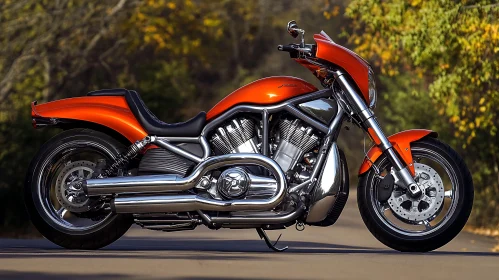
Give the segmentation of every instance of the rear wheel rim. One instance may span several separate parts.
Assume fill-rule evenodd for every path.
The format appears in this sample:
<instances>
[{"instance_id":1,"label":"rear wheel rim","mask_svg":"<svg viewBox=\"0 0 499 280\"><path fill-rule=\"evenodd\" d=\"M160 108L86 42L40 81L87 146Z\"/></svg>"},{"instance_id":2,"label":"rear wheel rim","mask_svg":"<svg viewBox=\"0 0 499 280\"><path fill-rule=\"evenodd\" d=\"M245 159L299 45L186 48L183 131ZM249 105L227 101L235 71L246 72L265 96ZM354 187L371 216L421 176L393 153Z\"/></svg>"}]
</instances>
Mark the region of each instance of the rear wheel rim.
<instances>
[{"instance_id":1,"label":"rear wheel rim","mask_svg":"<svg viewBox=\"0 0 499 280\"><path fill-rule=\"evenodd\" d=\"M385 227L399 234L412 237L425 236L435 232L446 226L453 217L456 210L459 198L459 182L456 174L453 170L451 163L441 154L433 150L422 147L411 147L411 149L415 163L423 161L427 162L429 161L433 162L433 166L429 165L436 170L439 176L442 177L444 184L444 198L443 202L435 216L429 217L425 220L417 223L409 223L405 220L400 219L394 212L388 203L381 204L377 199L376 192L376 188L380 179L373 178L369 189L371 200L371 206L379 219ZM386 173L386 169L391 167L387 158L383 158L377 167ZM434 166L440 166L436 169Z\"/></svg>"},{"instance_id":2,"label":"rear wheel rim","mask_svg":"<svg viewBox=\"0 0 499 280\"><path fill-rule=\"evenodd\" d=\"M64 169L65 165L79 160L97 163L98 159L103 159L108 162L113 160L115 157L114 153L106 147L98 143L85 141L72 141L59 146L55 149L44 159L37 179L36 192L42 211L41 215L44 220L58 229L62 231L85 234L94 230L111 221L115 216L110 210L102 209L94 213L73 213L65 208L57 199L57 180L62 169ZM87 179L88 171L85 175L83 179Z\"/></svg>"}]
</instances>

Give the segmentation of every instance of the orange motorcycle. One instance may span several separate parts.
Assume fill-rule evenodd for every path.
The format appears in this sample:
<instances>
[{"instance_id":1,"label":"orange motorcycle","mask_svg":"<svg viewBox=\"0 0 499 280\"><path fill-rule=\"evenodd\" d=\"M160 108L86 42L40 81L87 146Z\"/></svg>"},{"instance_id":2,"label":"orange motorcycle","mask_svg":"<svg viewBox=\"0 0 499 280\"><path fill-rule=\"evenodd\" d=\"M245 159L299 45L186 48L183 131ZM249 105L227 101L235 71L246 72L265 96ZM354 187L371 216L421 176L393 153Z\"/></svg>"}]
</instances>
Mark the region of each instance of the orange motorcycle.
<instances>
[{"instance_id":1,"label":"orange motorcycle","mask_svg":"<svg viewBox=\"0 0 499 280\"><path fill-rule=\"evenodd\" d=\"M350 121L362 128L375 144L367 153L359 171L358 204L364 223L378 240L395 250L424 252L439 248L454 238L466 223L471 211L474 193L471 175L463 160L452 148L438 140L436 132L422 129L405 131L386 137L373 112L377 98L373 71L369 64L355 53L337 44L324 32L314 35L315 44L306 44L303 30L292 20L287 29L294 38L300 36L300 43L277 46L279 51L288 52L294 60L311 71L325 88L320 90L303 80L294 77L278 76L261 79L236 90L218 103L207 113L203 112L183 123L168 124L157 119L134 90L109 89L90 92L88 96L55 101L44 104L32 103L32 123L35 128L58 127L64 130L42 146L30 165L25 185L25 202L33 223L46 238L63 247L73 249L97 249L116 241L135 223L146 229L169 231L191 230L202 224L212 229L227 228L254 228L272 250L283 251L268 239L265 231L283 229L294 225L301 231L306 225L324 227L333 225L341 214L349 194L349 177L345 156L336 143L343 121Z\"/></svg>"}]
</instances>

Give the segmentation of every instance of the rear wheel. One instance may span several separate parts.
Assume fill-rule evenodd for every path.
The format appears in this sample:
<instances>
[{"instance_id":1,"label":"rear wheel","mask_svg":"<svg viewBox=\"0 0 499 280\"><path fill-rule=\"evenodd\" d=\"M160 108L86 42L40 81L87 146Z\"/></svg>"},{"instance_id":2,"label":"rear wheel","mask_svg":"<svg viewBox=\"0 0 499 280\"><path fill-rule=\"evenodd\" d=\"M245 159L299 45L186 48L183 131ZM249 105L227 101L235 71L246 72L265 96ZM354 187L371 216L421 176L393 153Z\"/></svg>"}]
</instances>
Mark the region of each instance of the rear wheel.
<instances>
[{"instance_id":1,"label":"rear wheel","mask_svg":"<svg viewBox=\"0 0 499 280\"><path fill-rule=\"evenodd\" d=\"M387 246L400 251L423 252L434 250L444 245L453 239L462 229L466 223L472 208L474 193L471 175L462 158L451 148L437 139L425 138L411 144L416 174L415 180L424 192L420 197L414 198L408 195L405 189L396 186L396 182L392 192L384 196L378 193L381 180L372 169L360 178L358 192L358 202L361 215L367 227L376 238ZM390 174L392 167L387 158L383 155L375 163L381 172L382 177Z\"/></svg>"},{"instance_id":2,"label":"rear wheel","mask_svg":"<svg viewBox=\"0 0 499 280\"><path fill-rule=\"evenodd\" d=\"M132 223L132 218L128 215L118 215L111 212L107 201L98 197L86 197L81 187L81 181L92 177L94 171L98 163L104 161L109 163L122 152L125 146L111 137L103 133L88 129L72 129L61 133L45 143L32 161L27 174L25 184L25 203L32 222L42 235L57 245L70 249L96 249L106 246L118 239L128 230Z\"/></svg>"}]
</instances>

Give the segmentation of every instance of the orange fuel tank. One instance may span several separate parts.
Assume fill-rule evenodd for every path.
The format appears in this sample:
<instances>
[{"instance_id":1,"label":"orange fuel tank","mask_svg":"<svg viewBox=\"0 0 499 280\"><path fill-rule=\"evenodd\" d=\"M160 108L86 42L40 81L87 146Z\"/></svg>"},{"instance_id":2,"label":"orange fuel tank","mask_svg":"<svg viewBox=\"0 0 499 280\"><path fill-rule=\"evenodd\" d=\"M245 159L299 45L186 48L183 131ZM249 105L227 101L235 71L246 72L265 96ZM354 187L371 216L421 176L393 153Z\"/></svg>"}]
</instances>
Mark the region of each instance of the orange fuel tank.
<instances>
[{"instance_id":1,"label":"orange fuel tank","mask_svg":"<svg viewBox=\"0 0 499 280\"><path fill-rule=\"evenodd\" d=\"M214 106L207 114L207 120L209 121L235 106L242 104L269 105L282 102L288 99L304 94L313 92L318 90L315 86L299 78L284 76L275 76L261 79L244 86L231 93Z\"/></svg>"}]
</instances>

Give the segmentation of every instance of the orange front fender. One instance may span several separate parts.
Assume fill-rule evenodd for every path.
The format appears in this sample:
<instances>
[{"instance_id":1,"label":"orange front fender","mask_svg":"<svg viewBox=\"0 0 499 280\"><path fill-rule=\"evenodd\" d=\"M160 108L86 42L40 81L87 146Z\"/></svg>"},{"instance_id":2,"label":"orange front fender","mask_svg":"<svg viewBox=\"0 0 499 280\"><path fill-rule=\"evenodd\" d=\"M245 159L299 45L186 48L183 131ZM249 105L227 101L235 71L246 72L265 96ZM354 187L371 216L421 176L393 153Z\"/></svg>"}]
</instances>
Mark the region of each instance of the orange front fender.
<instances>
[{"instance_id":1,"label":"orange front fender","mask_svg":"<svg viewBox=\"0 0 499 280\"><path fill-rule=\"evenodd\" d=\"M123 96L89 96L85 97L80 97L64 99L37 105L35 101L32 104L32 118L48 118L83 121L94 123L110 128L124 136L132 143L145 137L147 133L138 122L129 107Z\"/></svg>"},{"instance_id":2,"label":"orange front fender","mask_svg":"<svg viewBox=\"0 0 499 280\"><path fill-rule=\"evenodd\" d=\"M415 175L415 170L414 170L412 154L410 147L410 143L421 139L426 136L434 137L438 137L437 133L431 130L421 129L413 129L400 132L390 136L388 138L394 148L406 165L413 176ZM373 163L383 154L380 148L374 145L368 152L367 154ZM362 175L370 169L372 165L370 161L366 158L365 158L359 170L359 175Z\"/></svg>"}]
</instances>

